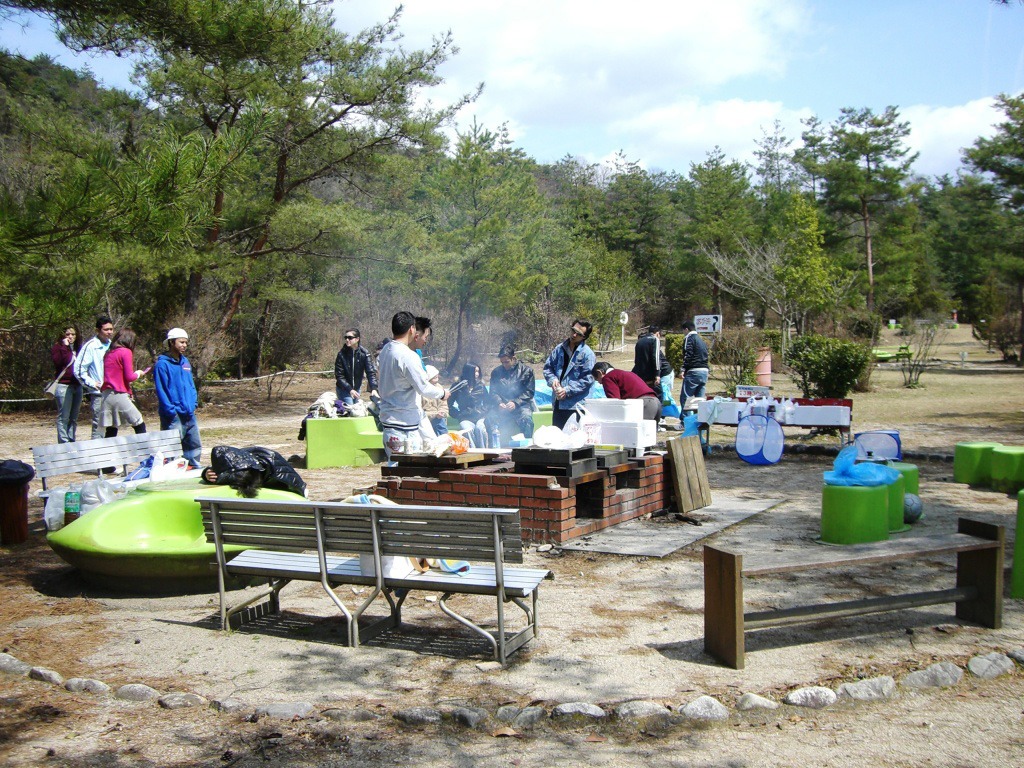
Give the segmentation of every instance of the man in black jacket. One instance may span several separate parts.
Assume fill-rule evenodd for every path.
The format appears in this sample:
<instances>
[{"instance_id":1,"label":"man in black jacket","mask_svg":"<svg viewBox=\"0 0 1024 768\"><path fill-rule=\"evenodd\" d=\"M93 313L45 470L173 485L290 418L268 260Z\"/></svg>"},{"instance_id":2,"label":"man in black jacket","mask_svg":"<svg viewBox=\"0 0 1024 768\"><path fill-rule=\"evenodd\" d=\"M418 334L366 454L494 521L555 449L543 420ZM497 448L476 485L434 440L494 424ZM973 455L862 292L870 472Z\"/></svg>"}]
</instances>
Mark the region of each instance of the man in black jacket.
<instances>
[{"instance_id":1,"label":"man in black jacket","mask_svg":"<svg viewBox=\"0 0 1024 768\"><path fill-rule=\"evenodd\" d=\"M378 391L377 369L370 354L360 343L360 331L354 327L344 332L344 345L339 351L334 366L337 398L349 406L359 398L364 376L367 379L371 397L377 397Z\"/></svg>"},{"instance_id":2,"label":"man in black jacket","mask_svg":"<svg viewBox=\"0 0 1024 768\"><path fill-rule=\"evenodd\" d=\"M499 352L499 360L501 364L492 371L490 378L490 393L494 406L486 420L488 431L492 432L496 427L503 435L502 443L506 443L509 436L520 432L527 438L533 437L534 427L533 418L535 387L535 374L528 366L516 360L515 349L512 345L504 345Z\"/></svg>"},{"instance_id":3,"label":"man in black jacket","mask_svg":"<svg viewBox=\"0 0 1024 768\"><path fill-rule=\"evenodd\" d=\"M684 409L689 398L704 398L709 374L708 362L709 358L707 346L701 337L695 330L695 324L691 321L686 321L681 325L686 332L684 341L683 360L683 378L681 395Z\"/></svg>"},{"instance_id":4,"label":"man in black jacket","mask_svg":"<svg viewBox=\"0 0 1024 768\"><path fill-rule=\"evenodd\" d=\"M660 380L662 365L662 357L660 347L661 332L659 326L651 325L647 333L639 338L635 347L633 373L641 378L654 392L659 399L663 394Z\"/></svg>"}]
</instances>

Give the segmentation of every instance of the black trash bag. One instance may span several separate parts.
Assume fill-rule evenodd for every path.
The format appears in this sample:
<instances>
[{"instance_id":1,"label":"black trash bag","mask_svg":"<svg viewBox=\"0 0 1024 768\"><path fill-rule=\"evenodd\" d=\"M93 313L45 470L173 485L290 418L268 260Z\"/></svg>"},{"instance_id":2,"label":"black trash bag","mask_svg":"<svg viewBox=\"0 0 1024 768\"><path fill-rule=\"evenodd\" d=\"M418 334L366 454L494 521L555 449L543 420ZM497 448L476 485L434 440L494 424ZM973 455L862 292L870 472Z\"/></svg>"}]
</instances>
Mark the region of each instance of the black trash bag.
<instances>
[{"instance_id":1,"label":"black trash bag","mask_svg":"<svg viewBox=\"0 0 1024 768\"><path fill-rule=\"evenodd\" d=\"M23 462L16 460L4 460L0 462L0 485L10 486L27 484L34 478L35 472L33 467Z\"/></svg>"}]
</instances>

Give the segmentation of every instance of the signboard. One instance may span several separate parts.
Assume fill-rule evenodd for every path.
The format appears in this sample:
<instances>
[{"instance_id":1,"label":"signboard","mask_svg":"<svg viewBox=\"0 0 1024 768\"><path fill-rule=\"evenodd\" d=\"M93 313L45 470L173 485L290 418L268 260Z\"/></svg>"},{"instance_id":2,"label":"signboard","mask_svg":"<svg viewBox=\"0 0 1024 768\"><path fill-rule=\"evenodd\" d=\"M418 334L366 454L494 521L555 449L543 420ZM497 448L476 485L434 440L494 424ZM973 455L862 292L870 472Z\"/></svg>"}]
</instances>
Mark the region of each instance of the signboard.
<instances>
[{"instance_id":1,"label":"signboard","mask_svg":"<svg viewBox=\"0 0 1024 768\"><path fill-rule=\"evenodd\" d=\"M767 386L737 385L735 391L736 398L767 398L771 397L771 388Z\"/></svg>"},{"instance_id":2,"label":"signboard","mask_svg":"<svg viewBox=\"0 0 1024 768\"><path fill-rule=\"evenodd\" d=\"M698 315L694 317L695 330L699 333L719 333L722 329L722 315Z\"/></svg>"}]
</instances>

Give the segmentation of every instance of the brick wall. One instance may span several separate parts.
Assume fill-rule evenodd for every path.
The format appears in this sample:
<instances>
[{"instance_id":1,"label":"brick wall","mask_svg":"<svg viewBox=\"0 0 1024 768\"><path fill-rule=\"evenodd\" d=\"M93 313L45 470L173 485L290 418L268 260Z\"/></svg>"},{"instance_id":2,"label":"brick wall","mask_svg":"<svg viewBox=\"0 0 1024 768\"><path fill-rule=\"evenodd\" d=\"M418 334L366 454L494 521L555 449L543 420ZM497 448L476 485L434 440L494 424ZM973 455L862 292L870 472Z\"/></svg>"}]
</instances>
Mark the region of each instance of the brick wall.
<instances>
[{"instance_id":1,"label":"brick wall","mask_svg":"<svg viewBox=\"0 0 1024 768\"><path fill-rule=\"evenodd\" d=\"M434 505L519 507L524 540L540 543L558 543L663 509L669 504L672 495L666 482L665 462L659 454L629 460L628 467L615 472L601 471L596 479L574 484L564 479L542 475L515 474L508 465L439 472L438 478L386 477L378 481L375 492L399 503L414 503Z\"/></svg>"}]
</instances>

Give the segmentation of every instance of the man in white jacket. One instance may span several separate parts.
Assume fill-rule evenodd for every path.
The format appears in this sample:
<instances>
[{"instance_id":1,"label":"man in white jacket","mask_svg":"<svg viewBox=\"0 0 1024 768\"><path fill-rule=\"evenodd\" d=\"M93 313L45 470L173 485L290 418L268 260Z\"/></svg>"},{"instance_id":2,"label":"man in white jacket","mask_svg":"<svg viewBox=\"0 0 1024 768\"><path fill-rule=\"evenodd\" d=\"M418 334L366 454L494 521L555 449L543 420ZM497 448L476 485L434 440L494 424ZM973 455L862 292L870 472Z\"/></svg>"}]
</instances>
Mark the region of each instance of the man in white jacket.
<instances>
[{"instance_id":1,"label":"man in white jacket","mask_svg":"<svg viewBox=\"0 0 1024 768\"><path fill-rule=\"evenodd\" d=\"M440 386L430 383L421 359L414 351L424 345L430 334L430 322L428 318L417 318L409 312L401 311L392 317L392 342L384 346L378 358L378 373L380 404L380 419L383 430L383 444L389 462L393 453L419 453L423 446L420 425L423 415L417 397L447 400L450 393Z\"/></svg>"},{"instance_id":2,"label":"man in white jacket","mask_svg":"<svg viewBox=\"0 0 1024 768\"><path fill-rule=\"evenodd\" d=\"M104 356L110 346L114 331L114 325L109 317L102 315L96 319L96 335L83 346L76 357L73 369L74 376L83 384L83 394L88 397L92 413L92 428L91 439L103 438L106 432L99 424L101 395L100 391L104 381Z\"/></svg>"}]
</instances>

